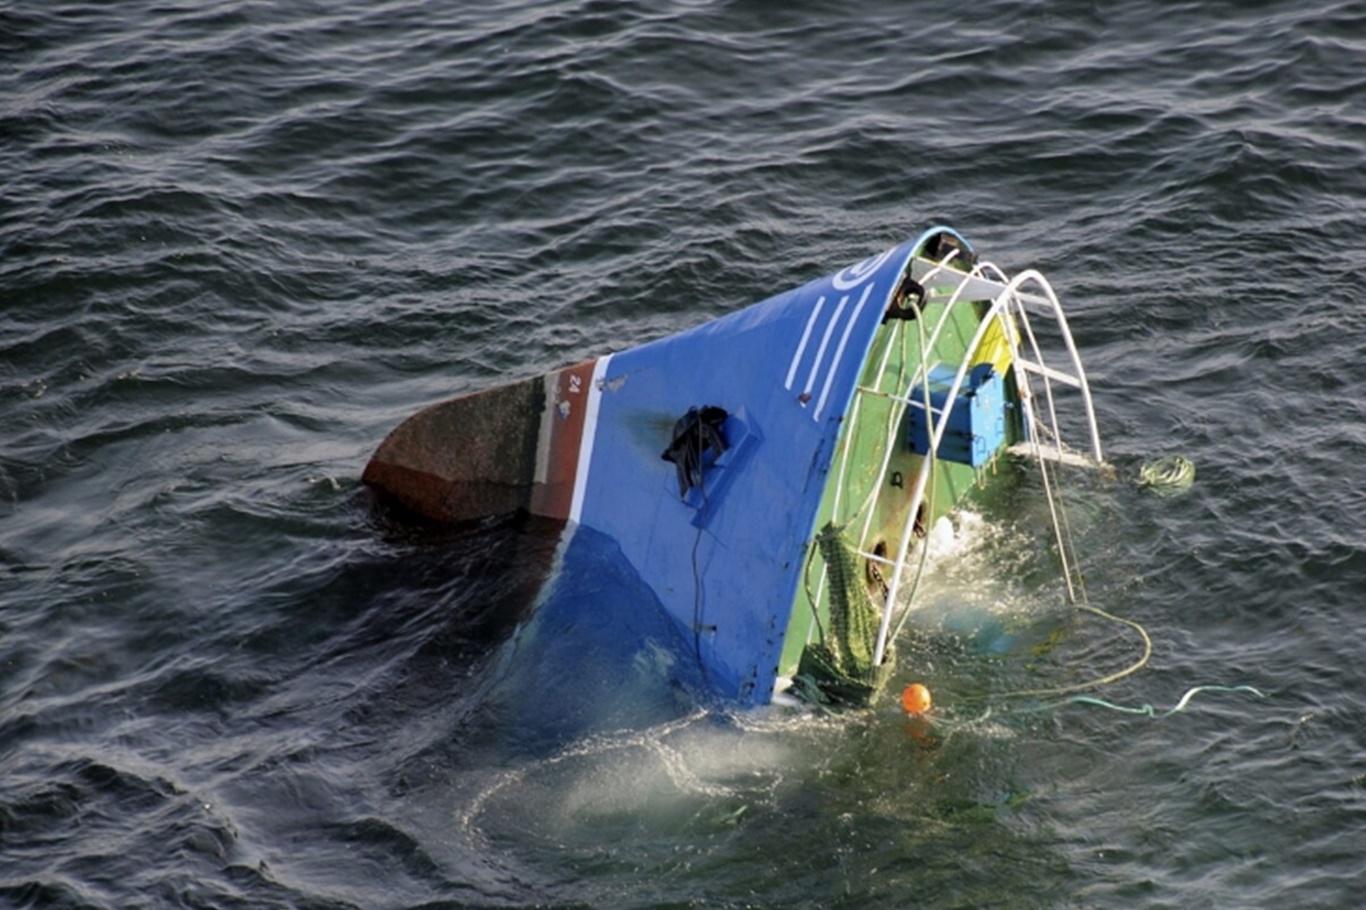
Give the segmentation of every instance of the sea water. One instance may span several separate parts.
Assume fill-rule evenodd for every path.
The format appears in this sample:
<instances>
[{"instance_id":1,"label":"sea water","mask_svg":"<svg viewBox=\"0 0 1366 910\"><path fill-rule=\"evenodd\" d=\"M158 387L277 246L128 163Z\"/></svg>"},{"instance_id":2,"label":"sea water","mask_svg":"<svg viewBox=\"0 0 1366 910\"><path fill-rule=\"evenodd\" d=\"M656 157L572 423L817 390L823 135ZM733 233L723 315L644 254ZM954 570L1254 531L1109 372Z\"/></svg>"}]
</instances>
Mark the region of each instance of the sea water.
<instances>
[{"instance_id":1,"label":"sea water","mask_svg":"<svg viewBox=\"0 0 1366 910\"><path fill-rule=\"evenodd\" d=\"M1366 583L1366 207L1361 155L1366 15L1356 2L1159 3L603 2L54 2L0 4L0 905L16 907L1351 907L1359 903L1366 810L1366 647L1357 633ZM1146 665L1095 694L1116 705L1169 708L1197 684L1261 691L1207 691L1162 720L1022 692L1080 685L1129 666L1142 652L1134 630L1074 610L1060 584L1038 485L1017 477L1010 508L980 508L929 571L897 644L897 681L931 685L937 720L927 730L887 703L853 714L731 709L665 686L671 652L645 649L612 665L644 682L645 701L577 673L564 640L531 672L515 661L543 552L506 522L457 531L407 527L378 511L356 479L385 432L425 403L605 353L696 324L847 265L942 221L1009 271L1039 267L1061 293L1093 385L1114 481L1076 480L1069 508L1088 602L1145 627L1155 647ZM1180 454L1198 465L1193 487L1163 498L1131 482L1146 459Z\"/></svg>"}]
</instances>

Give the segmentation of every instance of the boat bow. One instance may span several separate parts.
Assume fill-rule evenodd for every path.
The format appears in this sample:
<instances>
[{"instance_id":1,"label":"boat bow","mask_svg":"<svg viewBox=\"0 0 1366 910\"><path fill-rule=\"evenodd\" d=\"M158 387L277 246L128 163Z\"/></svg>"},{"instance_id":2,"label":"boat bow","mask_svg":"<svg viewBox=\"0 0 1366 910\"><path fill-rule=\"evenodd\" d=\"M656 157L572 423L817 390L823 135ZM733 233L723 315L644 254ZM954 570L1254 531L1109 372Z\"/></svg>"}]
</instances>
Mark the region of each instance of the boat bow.
<instances>
[{"instance_id":1,"label":"boat bow","mask_svg":"<svg viewBox=\"0 0 1366 910\"><path fill-rule=\"evenodd\" d=\"M681 633L711 688L742 703L769 702L779 680L815 666L827 691L856 698L871 697L884 673L897 620L907 608L908 561L919 534L962 499L986 465L1010 452L1102 461L1088 387L1057 298L1037 272L1010 279L993 267L976 263L968 242L948 228L936 228L839 271L689 330L547 374L433 405L398 426L364 470L364 481L431 519L460 522L496 512L521 511L565 523L561 561L575 558L574 529L585 526L612 543L657 600L640 608L662 610ZM1079 391L1091 439L1079 455L1061 438L1054 389ZM1044 360L1030 317L1031 311L1050 314L1072 356L1061 365ZM545 581L553 597L556 569Z\"/></svg>"}]
</instances>

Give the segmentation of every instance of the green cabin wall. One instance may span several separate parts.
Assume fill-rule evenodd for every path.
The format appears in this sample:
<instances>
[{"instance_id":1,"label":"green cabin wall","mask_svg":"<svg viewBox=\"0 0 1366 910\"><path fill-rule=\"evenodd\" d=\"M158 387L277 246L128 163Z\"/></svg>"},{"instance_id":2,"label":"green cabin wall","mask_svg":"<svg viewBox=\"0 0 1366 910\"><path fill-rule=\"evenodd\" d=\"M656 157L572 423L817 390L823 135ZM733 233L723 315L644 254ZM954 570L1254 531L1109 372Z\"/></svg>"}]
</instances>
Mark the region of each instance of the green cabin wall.
<instances>
[{"instance_id":1,"label":"green cabin wall","mask_svg":"<svg viewBox=\"0 0 1366 910\"><path fill-rule=\"evenodd\" d=\"M908 439L908 417L904 408L896 418L898 424L889 438L888 423L897 411L897 402L877 394L856 393L835 451L816 522L809 535L803 570L785 640L779 674L793 675L806 643L819 635L812 616L819 617L822 627L828 623L827 597L817 594L824 567L813 537L832 520L848 529L849 537L856 543L870 510L873 516L869 534L870 550L882 541L890 558L894 558L908 514L916 478L927 460L912 451ZM944 311L944 304L927 305L919 320L892 320L881 326L866 360L859 387L893 395L904 395L920 369L922 334L931 332ZM938 459L926 490L925 528L955 508L978 482L979 469ZM978 302L958 301L935 346L930 363L955 367L962 361L987 306ZM892 453L884 489L874 491L890 437ZM873 600L880 604L884 598L877 592Z\"/></svg>"}]
</instances>

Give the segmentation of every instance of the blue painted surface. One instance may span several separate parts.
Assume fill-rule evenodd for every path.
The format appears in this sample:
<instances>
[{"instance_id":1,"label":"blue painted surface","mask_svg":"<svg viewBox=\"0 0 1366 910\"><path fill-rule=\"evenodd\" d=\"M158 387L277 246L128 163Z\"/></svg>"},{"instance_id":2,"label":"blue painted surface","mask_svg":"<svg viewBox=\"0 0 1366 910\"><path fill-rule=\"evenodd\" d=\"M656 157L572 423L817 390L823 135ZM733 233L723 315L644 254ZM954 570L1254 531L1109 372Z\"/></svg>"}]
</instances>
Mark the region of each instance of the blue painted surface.
<instances>
[{"instance_id":1,"label":"blue painted surface","mask_svg":"<svg viewBox=\"0 0 1366 910\"><path fill-rule=\"evenodd\" d=\"M602 378L598 418L579 521L612 539L700 655L710 684L723 695L751 704L770 700L799 579L805 545L811 534L845 412L892 291L913 251L936 230L829 276L688 331L613 355ZM706 474L704 488L680 499L674 466L660 459L675 421L692 406L717 405L730 412L724 431L730 448Z\"/></svg>"},{"instance_id":2,"label":"blue painted surface","mask_svg":"<svg viewBox=\"0 0 1366 910\"><path fill-rule=\"evenodd\" d=\"M1004 380L989 364L979 364L966 376L949 412L949 418L937 450L939 458L976 467L986 464L1006 441L1006 403ZM937 421L939 414L945 407L956 374L953 369L938 366L929 373L929 399L935 414L928 415L922 407L909 407L909 440L913 451L923 456L930 450L931 416ZM925 394L924 386L916 386L911 393L912 402L921 402Z\"/></svg>"},{"instance_id":3,"label":"blue painted surface","mask_svg":"<svg viewBox=\"0 0 1366 910\"><path fill-rule=\"evenodd\" d=\"M550 749L596 730L636 727L689 711L707 686L692 650L693 642L664 611L653 592L624 557L616 541L587 527L566 530L556 574L531 616L505 645L484 696L503 719L496 734L529 750Z\"/></svg>"}]
</instances>

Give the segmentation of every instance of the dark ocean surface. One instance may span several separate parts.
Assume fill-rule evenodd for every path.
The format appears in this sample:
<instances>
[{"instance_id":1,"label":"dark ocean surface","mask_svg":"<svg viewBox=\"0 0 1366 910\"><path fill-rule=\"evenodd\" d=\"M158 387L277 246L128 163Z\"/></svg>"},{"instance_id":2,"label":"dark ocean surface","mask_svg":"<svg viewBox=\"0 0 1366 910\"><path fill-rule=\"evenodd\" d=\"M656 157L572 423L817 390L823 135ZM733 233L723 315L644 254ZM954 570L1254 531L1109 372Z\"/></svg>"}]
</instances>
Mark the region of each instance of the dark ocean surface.
<instances>
[{"instance_id":1,"label":"dark ocean surface","mask_svg":"<svg viewBox=\"0 0 1366 910\"><path fill-rule=\"evenodd\" d=\"M1361 2L787 2L268 2L0 2L0 907L19 908L811 907L1346 908L1362 905L1366 846L1366 8ZM1075 515L1092 602L1148 628L1156 649L1149 666L1096 694L1117 705L1169 710L1192 685L1252 686L1264 693L1204 691L1179 713L1154 718L1087 704L982 697L1097 678L1138 656L1132 632L1071 611L1020 567L1041 503L970 520L900 651L899 679L927 680L945 718L938 742L923 744L890 704L838 718L690 703L650 712L576 672L568 640L532 672L502 665L529 579L505 524L457 533L407 527L379 512L357 480L370 453L398 421L436 400L632 345L736 309L883 250L936 223L952 224L1007 271L1038 267L1060 292L1091 376L1107 450L1124 478L1147 458L1181 453L1199 470L1189 492L1162 498L1124 481L1082 483Z\"/></svg>"}]
</instances>

